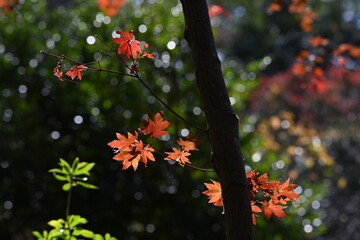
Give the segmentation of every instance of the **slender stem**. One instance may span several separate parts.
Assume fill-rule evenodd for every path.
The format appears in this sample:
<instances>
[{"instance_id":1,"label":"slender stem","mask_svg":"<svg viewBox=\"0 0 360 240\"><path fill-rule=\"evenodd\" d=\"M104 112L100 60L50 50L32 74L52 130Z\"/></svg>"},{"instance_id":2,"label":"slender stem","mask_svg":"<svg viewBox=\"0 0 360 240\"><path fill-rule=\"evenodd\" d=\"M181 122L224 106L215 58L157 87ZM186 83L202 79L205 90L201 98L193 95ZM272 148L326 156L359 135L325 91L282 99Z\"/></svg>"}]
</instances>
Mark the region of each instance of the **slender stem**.
<instances>
[{"instance_id":1,"label":"slender stem","mask_svg":"<svg viewBox=\"0 0 360 240\"><path fill-rule=\"evenodd\" d=\"M215 170L213 169L206 169L195 166L191 164L185 163L183 163L185 166L198 170L206 172L215 172ZM168 156L164 154L164 153L156 151L156 153L159 153L157 154L164 156L162 157L166 157Z\"/></svg>"},{"instance_id":2,"label":"slender stem","mask_svg":"<svg viewBox=\"0 0 360 240\"><path fill-rule=\"evenodd\" d=\"M97 35L95 37L100 40L103 44L109 48L110 50L115 51L115 49L113 48L101 38Z\"/></svg>"},{"instance_id":3,"label":"slender stem","mask_svg":"<svg viewBox=\"0 0 360 240\"><path fill-rule=\"evenodd\" d=\"M166 108L177 117L183 121L190 126L191 126L197 129L202 131L207 132L207 129L205 129L190 122L184 118L176 112L163 101L152 88L149 87L145 82L139 75L136 71L135 73L135 77L142 83L145 88L147 88L152 95Z\"/></svg>"},{"instance_id":4,"label":"slender stem","mask_svg":"<svg viewBox=\"0 0 360 240\"><path fill-rule=\"evenodd\" d=\"M124 62L122 58L119 58L122 60L120 60L117 58L116 58L110 54L103 51L102 52L102 53L111 58L119 63L123 66L128 68L128 67L125 62Z\"/></svg>"},{"instance_id":5,"label":"slender stem","mask_svg":"<svg viewBox=\"0 0 360 240\"><path fill-rule=\"evenodd\" d=\"M118 71L106 69L98 68L96 67L88 66L88 70L93 71L104 72L113 73L117 74L131 77L135 77L136 79L136 76L131 74L123 73ZM61 56L54 54L46 52L42 50L39 52L53 57L55 57L61 59L65 59L69 61L73 62L79 65L82 65L83 63L77 61L69 58L65 56Z\"/></svg>"},{"instance_id":6,"label":"slender stem","mask_svg":"<svg viewBox=\"0 0 360 240\"><path fill-rule=\"evenodd\" d=\"M66 215L65 213L66 217L66 223L68 220L70 209L72 190L72 179L70 182L70 188L68 194L67 200L66 211Z\"/></svg>"},{"instance_id":7,"label":"slender stem","mask_svg":"<svg viewBox=\"0 0 360 240\"><path fill-rule=\"evenodd\" d=\"M116 60L116 61L120 63L125 67L129 69L130 69L124 60L118 53L116 50L116 49L113 48L103 40L103 39L96 35L96 39L97 38L107 47L112 51L118 55L120 59L122 61L119 61L119 59L117 59L112 56L105 53L106 55L111 57Z\"/></svg>"},{"instance_id":8,"label":"slender stem","mask_svg":"<svg viewBox=\"0 0 360 240\"><path fill-rule=\"evenodd\" d=\"M208 130L197 125L192 123L184 118L175 111L162 100L152 88L150 88L140 76L138 72L134 72L134 74L130 74L124 73L117 71L106 69L97 68L97 67L88 66L88 70L95 71L113 73L126 76L134 77L138 79L142 84L145 88L147 88L152 95L166 108L177 117L190 126L207 133ZM73 62L79 65L82 65L83 63L77 61L69 58L65 56L61 56L43 51L43 49L39 52L60 59L65 59L69 61ZM119 63L124 64L126 64L124 66L131 71L131 69L121 57L120 58L121 62ZM111 55L106 53L103 53L108 56L109 56L119 62L119 60L115 58Z\"/></svg>"},{"instance_id":9,"label":"slender stem","mask_svg":"<svg viewBox=\"0 0 360 240\"><path fill-rule=\"evenodd\" d=\"M206 169L194 166L194 165L186 163L184 163L185 166L198 170L206 172L215 172L215 169Z\"/></svg>"}]
</instances>

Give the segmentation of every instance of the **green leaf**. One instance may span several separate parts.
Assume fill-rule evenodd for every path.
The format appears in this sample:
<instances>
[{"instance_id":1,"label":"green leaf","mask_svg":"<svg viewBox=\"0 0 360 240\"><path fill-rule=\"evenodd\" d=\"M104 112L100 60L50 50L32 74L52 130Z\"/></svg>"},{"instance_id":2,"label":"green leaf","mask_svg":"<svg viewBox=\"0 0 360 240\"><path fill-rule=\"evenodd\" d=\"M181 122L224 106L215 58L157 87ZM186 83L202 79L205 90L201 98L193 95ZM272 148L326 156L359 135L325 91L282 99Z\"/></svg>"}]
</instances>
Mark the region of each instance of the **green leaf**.
<instances>
[{"instance_id":1,"label":"green leaf","mask_svg":"<svg viewBox=\"0 0 360 240\"><path fill-rule=\"evenodd\" d=\"M63 191L69 191L71 187L70 183L67 183L63 185L62 188Z\"/></svg>"},{"instance_id":2,"label":"green leaf","mask_svg":"<svg viewBox=\"0 0 360 240\"><path fill-rule=\"evenodd\" d=\"M73 160L72 168L74 172L75 172L78 166L79 160L78 156L77 158L75 158L74 162Z\"/></svg>"},{"instance_id":3,"label":"green leaf","mask_svg":"<svg viewBox=\"0 0 360 240\"><path fill-rule=\"evenodd\" d=\"M67 173L71 174L72 172L72 170L69 164L70 163L67 163L64 159L60 158L60 166L62 166L67 172Z\"/></svg>"},{"instance_id":4,"label":"green leaf","mask_svg":"<svg viewBox=\"0 0 360 240\"><path fill-rule=\"evenodd\" d=\"M99 234L95 234L93 238L93 240L104 240L103 236L102 236Z\"/></svg>"},{"instance_id":5,"label":"green leaf","mask_svg":"<svg viewBox=\"0 0 360 240\"><path fill-rule=\"evenodd\" d=\"M56 174L53 174L56 179L60 181L66 181L70 182L70 180L69 176L64 176Z\"/></svg>"},{"instance_id":6,"label":"green leaf","mask_svg":"<svg viewBox=\"0 0 360 240\"><path fill-rule=\"evenodd\" d=\"M69 221L70 228L74 228L78 225L80 224L84 224L87 223L87 219L82 217L78 215L70 215L68 218L68 223Z\"/></svg>"},{"instance_id":7,"label":"green leaf","mask_svg":"<svg viewBox=\"0 0 360 240\"><path fill-rule=\"evenodd\" d=\"M52 229L49 233L46 239L52 240L55 239L59 239L57 238L61 237L61 239L67 239L67 236L69 236L69 231L68 231L61 229Z\"/></svg>"},{"instance_id":8,"label":"green leaf","mask_svg":"<svg viewBox=\"0 0 360 240\"><path fill-rule=\"evenodd\" d=\"M78 167L78 169L82 168L89 163L86 162L79 162Z\"/></svg>"},{"instance_id":9,"label":"green leaf","mask_svg":"<svg viewBox=\"0 0 360 240\"><path fill-rule=\"evenodd\" d=\"M55 229L59 229L63 228L63 226L65 222L63 219L60 219L56 220L52 220L48 222L48 226L49 225L55 228Z\"/></svg>"},{"instance_id":10,"label":"green leaf","mask_svg":"<svg viewBox=\"0 0 360 240\"><path fill-rule=\"evenodd\" d=\"M85 175L89 176L90 175L89 171L94 167L95 163L87 163L82 167L80 168L79 166L78 169L75 173L74 171L74 175Z\"/></svg>"},{"instance_id":11,"label":"green leaf","mask_svg":"<svg viewBox=\"0 0 360 240\"><path fill-rule=\"evenodd\" d=\"M91 189L98 189L98 187L92 184L87 183L79 181L78 180L77 184L83 187Z\"/></svg>"},{"instance_id":12,"label":"green leaf","mask_svg":"<svg viewBox=\"0 0 360 240\"><path fill-rule=\"evenodd\" d=\"M74 231L73 234L73 235L77 236L81 236L89 238L93 238L94 237L94 233L92 231L84 229L80 229L79 231L78 229Z\"/></svg>"},{"instance_id":13,"label":"green leaf","mask_svg":"<svg viewBox=\"0 0 360 240\"><path fill-rule=\"evenodd\" d=\"M117 238L113 237L108 233L106 233L105 236L105 240L117 240Z\"/></svg>"},{"instance_id":14,"label":"green leaf","mask_svg":"<svg viewBox=\"0 0 360 240\"><path fill-rule=\"evenodd\" d=\"M39 240L43 240L44 239L40 232L36 231L33 231L32 234Z\"/></svg>"},{"instance_id":15,"label":"green leaf","mask_svg":"<svg viewBox=\"0 0 360 240\"><path fill-rule=\"evenodd\" d=\"M47 172L54 173L67 174L67 172L62 169L54 168L55 169L51 169Z\"/></svg>"}]
</instances>

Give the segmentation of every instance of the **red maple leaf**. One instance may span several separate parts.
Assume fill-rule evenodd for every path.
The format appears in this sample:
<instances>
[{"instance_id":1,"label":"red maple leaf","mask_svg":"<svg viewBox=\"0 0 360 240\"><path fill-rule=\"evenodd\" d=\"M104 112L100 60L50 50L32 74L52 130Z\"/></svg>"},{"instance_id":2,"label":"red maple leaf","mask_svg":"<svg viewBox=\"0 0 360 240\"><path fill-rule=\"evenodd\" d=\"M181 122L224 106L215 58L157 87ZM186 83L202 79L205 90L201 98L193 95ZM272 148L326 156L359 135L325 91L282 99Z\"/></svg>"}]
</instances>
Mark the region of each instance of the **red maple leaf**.
<instances>
[{"instance_id":1,"label":"red maple leaf","mask_svg":"<svg viewBox=\"0 0 360 240\"><path fill-rule=\"evenodd\" d=\"M181 139L181 137L178 141L177 139L177 143L181 146L183 150L188 151L195 150L199 150L195 147L201 143L201 141L199 141L195 138L196 139L192 139L187 137L186 140Z\"/></svg>"},{"instance_id":2,"label":"red maple leaf","mask_svg":"<svg viewBox=\"0 0 360 240\"><path fill-rule=\"evenodd\" d=\"M208 14L209 12L209 17L212 18L217 16L221 14L222 14L226 17L230 17L230 13L222 8L221 6L217 5L210 5L209 7Z\"/></svg>"},{"instance_id":3,"label":"red maple leaf","mask_svg":"<svg viewBox=\"0 0 360 240\"><path fill-rule=\"evenodd\" d=\"M131 145L136 143L138 135L139 134L135 132L135 135L132 134L128 132L128 136L127 138L123 135L119 133L116 134L116 135L118 139L108 143L108 147L109 146L113 148L117 148L118 150L122 150L129 147Z\"/></svg>"},{"instance_id":4,"label":"red maple leaf","mask_svg":"<svg viewBox=\"0 0 360 240\"><path fill-rule=\"evenodd\" d=\"M129 31L124 32L118 31L116 31L116 33L121 35L121 37L119 38L113 38L112 41L117 44L119 44L118 51L117 49L118 54L124 54L126 59L130 59L130 55L133 59L137 59L138 54L142 52L142 50L139 45L140 42L134 39L133 40L134 35L133 32Z\"/></svg>"},{"instance_id":5,"label":"red maple leaf","mask_svg":"<svg viewBox=\"0 0 360 240\"><path fill-rule=\"evenodd\" d=\"M256 217L257 217L256 213L261 212L261 210L256 204L255 206L255 202L253 202L251 203L252 217L252 221L255 226L256 224Z\"/></svg>"},{"instance_id":6,"label":"red maple leaf","mask_svg":"<svg viewBox=\"0 0 360 240\"><path fill-rule=\"evenodd\" d=\"M54 71L54 76L58 77L59 80L64 81L62 78L63 76L63 72L61 70L61 65L58 65L54 68L53 73Z\"/></svg>"},{"instance_id":7,"label":"red maple leaf","mask_svg":"<svg viewBox=\"0 0 360 240\"><path fill-rule=\"evenodd\" d=\"M163 130L165 129L169 126L170 122L168 121L163 121L162 113L160 112L158 112L155 116L154 118L149 118L148 121L144 120L143 123L145 127L144 129L140 129L141 132L146 135L151 134L151 137L158 138L163 135L165 135L169 132Z\"/></svg>"},{"instance_id":8,"label":"red maple leaf","mask_svg":"<svg viewBox=\"0 0 360 240\"><path fill-rule=\"evenodd\" d=\"M292 191L299 186L294 184L289 184L290 182L290 178L288 178L284 183L278 186L274 189L274 193L271 199L276 205L277 203L286 204L287 202L288 201L296 201L296 199L301 198L299 195Z\"/></svg>"},{"instance_id":9,"label":"red maple leaf","mask_svg":"<svg viewBox=\"0 0 360 240\"><path fill-rule=\"evenodd\" d=\"M325 46L329 44L329 40L321 37L320 36L316 36L314 37L313 37L309 39L309 43L314 47L323 46Z\"/></svg>"},{"instance_id":10,"label":"red maple leaf","mask_svg":"<svg viewBox=\"0 0 360 240\"><path fill-rule=\"evenodd\" d=\"M268 10L268 13L278 12L279 11L283 8L282 7L279 3L273 3L275 2L271 3L268 7L267 12Z\"/></svg>"},{"instance_id":11,"label":"red maple leaf","mask_svg":"<svg viewBox=\"0 0 360 240\"><path fill-rule=\"evenodd\" d=\"M124 170L132 166L135 172L140 161L147 165L148 160L155 161L155 159L152 152L155 152L154 148L149 145L144 145L142 141L137 139L138 135L136 132L135 135L128 133L128 138L121 134L117 134L118 139L108 143L109 146L116 149L116 154L112 159L123 162L123 166L122 169Z\"/></svg>"},{"instance_id":12,"label":"red maple leaf","mask_svg":"<svg viewBox=\"0 0 360 240\"><path fill-rule=\"evenodd\" d=\"M288 217L282 209L286 208L286 206L276 205L271 201L269 203L267 202L263 202L262 211L263 211L266 218L267 219L269 219L271 216L273 214L278 217Z\"/></svg>"},{"instance_id":13,"label":"red maple leaf","mask_svg":"<svg viewBox=\"0 0 360 240\"><path fill-rule=\"evenodd\" d=\"M190 153L183 150L178 149L174 147L173 150L173 152L164 152L169 155L163 160L173 160L177 162L178 162L183 168L186 163L192 164L191 163L187 157L187 156L191 155Z\"/></svg>"},{"instance_id":14,"label":"red maple leaf","mask_svg":"<svg viewBox=\"0 0 360 240\"><path fill-rule=\"evenodd\" d=\"M208 190L207 190L203 192L202 193L208 196L209 200L209 203L213 203L216 206L223 206L222 192L220 183L216 181L212 180L211 179L212 183L204 183Z\"/></svg>"},{"instance_id":15,"label":"red maple leaf","mask_svg":"<svg viewBox=\"0 0 360 240\"><path fill-rule=\"evenodd\" d=\"M106 15L110 16L111 17L115 16L119 11L119 8L124 5L125 5L126 1L127 0L97 0L97 4L100 10L104 11Z\"/></svg>"},{"instance_id":16,"label":"red maple leaf","mask_svg":"<svg viewBox=\"0 0 360 240\"><path fill-rule=\"evenodd\" d=\"M66 71L66 75L70 76L73 81L75 77L78 77L79 80L82 80L82 76L81 72L86 69L88 68L84 65L80 65L78 66L73 66L72 69L67 72Z\"/></svg>"}]
</instances>

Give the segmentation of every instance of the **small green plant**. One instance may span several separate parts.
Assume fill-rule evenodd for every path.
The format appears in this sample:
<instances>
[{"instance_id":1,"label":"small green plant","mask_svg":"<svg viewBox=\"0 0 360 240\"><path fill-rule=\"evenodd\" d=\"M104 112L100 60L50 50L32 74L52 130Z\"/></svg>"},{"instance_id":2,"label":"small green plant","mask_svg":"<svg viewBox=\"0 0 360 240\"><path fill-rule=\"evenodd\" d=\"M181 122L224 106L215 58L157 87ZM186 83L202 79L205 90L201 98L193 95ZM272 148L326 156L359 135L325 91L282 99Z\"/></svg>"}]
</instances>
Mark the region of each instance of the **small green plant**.
<instances>
[{"instance_id":1,"label":"small green plant","mask_svg":"<svg viewBox=\"0 0 360 240\"><path fill-rule=\"evenodd\" d=\"M72 189L77 186L92 189L97 189L98 187L87 182L88 178L90 175L90 171L95 165L95 163L79 162L79 158L76 158L71 165L61 157L59 163L60 168L55 168L49 170L57 180L66 182L62 186L62 190L68 192L65 216L65 219L50 220L47 224L54 228L49 231L44 230L42 233L38 231L33 231L33 235L39 240L74 240L86 238L86 239L101 240L118 240L107 233L103 236L99 234L95 234L93 231L83 228L82 225L88 223L87 219L82 217L79 215L69 215L70 208Z\"/></svg>"}]
</instances>

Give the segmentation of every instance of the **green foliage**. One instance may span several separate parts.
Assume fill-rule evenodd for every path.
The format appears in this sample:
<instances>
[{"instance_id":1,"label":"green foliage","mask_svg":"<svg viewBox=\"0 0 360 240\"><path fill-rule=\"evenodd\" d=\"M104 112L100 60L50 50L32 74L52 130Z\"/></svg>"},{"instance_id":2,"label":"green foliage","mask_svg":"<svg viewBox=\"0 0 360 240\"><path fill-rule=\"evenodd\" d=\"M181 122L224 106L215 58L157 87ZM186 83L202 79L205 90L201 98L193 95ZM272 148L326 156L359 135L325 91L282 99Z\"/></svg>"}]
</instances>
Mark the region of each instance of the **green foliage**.
<instances>
[{"instance_id":1,"label":"green foliage","mask_svg":"<svg viewBox=\"0 0 360 240\"><path fill-rule=\"evenodd\" d=\"M66 220L61 218L56 220L52 220L48 222L49 227L50 226L54 228L49 231L44 230L42 233L38 231L33 231L33 235L39 240L76 240L80 237L84 237L88 239L101 240L118 240L107 233L103 236L99 234L94 234L93 231L84 228L80 225L86 224L88 221L87 219L78 215L67 215L70 207L71 196L69 192L67 206L66 216ZM49 172L53 173L55 178L60 181L68 181L62 186L62 190L69 191L76 186L81 186L87 188L94 189L98 188L94 185L83 182L85 178L80 177L83 175L90 176L90 171L95 165L95 163L79 162L79 158L75 158L75 159L71 165L66 161L60 157L59 163L58 163L61 168L50 169Z\"/></svg>"},{"instance_id":2,"label":"green foliage","mask_svg":"<svg viewBox=\"0 0 360 240\"><path fill-rule=\"evenodd\" d=\"M79 158L76 158L71 165L61 158L59 164L61 168L62 169L58 168L50 169L49 172L53 173L54 177L58 180L60 181L64 181L68 182L64 184L62 188L65 191L69 191L71 187L80 186L87 188L93 189L97 189L98 187L94 185L85 182L89 179L86 177L84 177L81 175L90 176L89 170L90 171L95 165L95 163L79 162Z\"/></svg>"}]
</instances>

